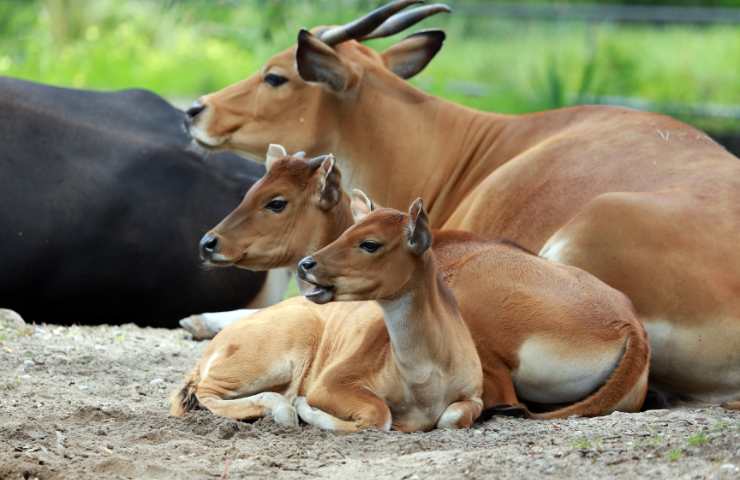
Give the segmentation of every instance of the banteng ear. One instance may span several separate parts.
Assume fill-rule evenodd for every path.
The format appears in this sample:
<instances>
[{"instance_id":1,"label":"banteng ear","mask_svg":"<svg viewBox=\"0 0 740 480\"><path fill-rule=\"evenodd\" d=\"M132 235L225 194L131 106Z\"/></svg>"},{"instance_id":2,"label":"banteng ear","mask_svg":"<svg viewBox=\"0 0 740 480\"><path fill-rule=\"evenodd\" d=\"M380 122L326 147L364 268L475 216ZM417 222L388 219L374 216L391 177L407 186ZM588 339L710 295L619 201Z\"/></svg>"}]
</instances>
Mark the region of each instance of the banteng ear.
<instances>
[{"instance_id":1,"label":"banteng ear","mask_svg":"<svg viewBox=\"0 0 740 480\"><path fill-rule=\"evenodd\" d=\"M293 157L301 159L304 159L306 154L305 151L298 151L293 154Z\"/></svg>"},{"instance_id":2,"label":"banteng ear","mask_svg":"<svg viewBox=\"0 0 740 480\"><path fill-rule=\"evenodd\" d=\"M336 92L344 91L350 83L350 70L332 48L303 28L299 33L296 54L296 62L299 75L304 81L323 83Z\"/></svg>"},{"instance_id":3,"label":"banteng ear","mask_svg":"<svg viewBox=\"0 0 740 480\"><path fill-rule=\"evenodd\" d=\"M411 252L417 255L423 254L432 244L432 236L426 212L423 206L422 198L417 198L411 205L409 209L409 220L407 234L407 244Z\"/></svg>"},{"instance_id":4,"label":"banteng ear","mask_svg":"<svg viewBox=\"0 0 740 480\"><path fill-rule=\"evenodd\" d=\"M276 160L283 157L287 156L287 152L285 148L281 145L277 144L270 144L267 151L266 156L266 163L265 161L266 170L269 171Z\"/></svg>"},{"instance_id":5,"label":"banteng ear","mask_svg":"<svg viewBox=\"0 0 740 480\"><path fill-rule=\"evenodd\" d=\"M366 217L371 212L375 210L375 206L370 198L362 191L358 189L352 189L351 204L350 204L354 222L357 223Z\"/></svg>"},{"instance_id":6,"label":"banteng ear","mask_svg":"<svg viewBox=\"0 0 740 480\"><path fill-rule=\"evenodd\" d=\"M335 165L335 157L331 154L326 154L309 160L309 165L314 169L318 169L319 193L319 207L323 210L328 210L337 204L341 197L341 174L339 170Z\"/></svg>"},{"instance_id":7,"label":"banteng ear","mask_svg":"<svg viewBox=\"0 0 740 480\"><path fill-rule=\"evenodd\" d=\"M382 57L386 66L398 76L405 79L409 79L423 70L441 48L445 39L445 33L440 30L428 30L419 32L407 37L383 52Z\"/></svg>"}]
</instances>

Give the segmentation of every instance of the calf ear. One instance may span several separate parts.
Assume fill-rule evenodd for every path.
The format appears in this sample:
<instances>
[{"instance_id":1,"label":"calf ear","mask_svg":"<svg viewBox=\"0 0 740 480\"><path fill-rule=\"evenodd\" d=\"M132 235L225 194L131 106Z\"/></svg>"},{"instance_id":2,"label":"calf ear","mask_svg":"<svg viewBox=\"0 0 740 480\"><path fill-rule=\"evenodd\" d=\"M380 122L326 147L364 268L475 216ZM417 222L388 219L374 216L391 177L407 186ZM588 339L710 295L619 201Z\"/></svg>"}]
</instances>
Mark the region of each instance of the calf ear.
<instances>
[{"instance_id":1,"label":"calf ear","mask_svg":"<svg viewBox=\"0 0 740 480\"><path fill-rule=\"evenodd\" d=\"M405 38L382 53L382 57L385 64L388 68L401 78L408 79L421 72L441 48L445 39L445 33L440 30L429 30L416 33Z\"/></svg>"},{"instance_id":2,"label":"calf ear","mask_svg":"<svg viewBox=\"0 0 740 480\"><path fill-rule=\"evenodd\" d=\"M358 189L353 189L351 199L351 204L350 204L354 222L357 223L366 217L369 213L375 209L375 206L370 198L362 191Z\"/></svg>"},{"instance_id":3,"label":"calf ear","mask_svg":"<svg viewBox=\"0 0 740 480\"><path fill-rule=\"evenodd\" d=\"M328 210L334 206L339 202L342 193L341 186L341 174L339 170L335 165L335 157L331 154L327 154L309 160L309 165L318 170L319 191L319 207L323 210Z\"/></svg>"},{"instance_id":4,"label":"calf ear","mask_svg":"<svg viewBox=\"0 0 740 480\"><path fill-rule=\"evenodd\" d=\"M345 91L350 82L350 70L347 66L338 56L334 50L308 31L302 29L299 34L296 55L296 61L298 72L301 78L308 82L318 82L326 85L335 92Z\"/></svg>"},{"instance_id":5,"label":"calf ear","mask_svg":"<svg viewBox=\"0 0 740 480\"><path fill-rule=\"evenodd\" d=\"M267 151L266 156L266 163L265 161L266 170L269 171L276 160L283 157L287 156L287 152L285 148L281 145L277 144L270 144Z\"/></svg>"},{"instance_id":6,"label":"calf ear","mask_svg":"<svg viewBox=\"0 0 740 480\"><path fill-rule=\"evenodd\" d=\"M409 209L409 220L407 234L407 244L410 251L416 255L421 255L432 245L432 236L426 211L424 210L423 203L421 198L417 198L411 205Z\"/></svg>"}]
</instances>

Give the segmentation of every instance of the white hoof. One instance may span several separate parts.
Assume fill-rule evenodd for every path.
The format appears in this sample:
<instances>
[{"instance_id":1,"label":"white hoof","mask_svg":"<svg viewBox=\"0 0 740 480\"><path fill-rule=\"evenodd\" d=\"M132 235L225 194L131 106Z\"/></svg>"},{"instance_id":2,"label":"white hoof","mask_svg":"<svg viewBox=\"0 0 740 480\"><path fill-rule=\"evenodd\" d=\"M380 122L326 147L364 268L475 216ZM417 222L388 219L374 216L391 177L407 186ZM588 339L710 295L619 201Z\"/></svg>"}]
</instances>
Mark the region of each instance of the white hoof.
<instances>
[{"instance_id":1,"label":"white hoof","mask_svg":"<svg viewBox=\"0 0 740 480\"><path fill-rule=\"evenodd\" d=\"M295 408L289 405L281 405L272 410L272 416L275 422L283 426L296 427L299 425L298 415Z\"/></svg>"},{"instance_id":2,"label":"white hoof","mask_svg":"<svg viewBox=\"0 0 740 480\"><path fill-rule=\"evenodd\" d=\"M213 331L213 329L209 328L208 323L203 315L192 315L180 320L179 325L185 330L192 335L194 340L201 340L212 339L219 331Z\"/></svg>"}]
</instances>

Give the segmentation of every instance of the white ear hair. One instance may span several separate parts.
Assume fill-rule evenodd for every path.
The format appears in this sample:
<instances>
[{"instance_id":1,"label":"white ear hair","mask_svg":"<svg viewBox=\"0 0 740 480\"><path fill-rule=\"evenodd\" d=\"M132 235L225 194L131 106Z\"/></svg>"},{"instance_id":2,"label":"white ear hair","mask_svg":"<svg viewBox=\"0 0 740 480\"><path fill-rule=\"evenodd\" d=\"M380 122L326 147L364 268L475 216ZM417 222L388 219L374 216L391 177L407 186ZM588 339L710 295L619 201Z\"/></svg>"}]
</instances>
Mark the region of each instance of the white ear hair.
<instances>
[{"instance_id":1,"label":"white ear hair","mask_svg":"<svg viewBox=\"0 0 740 480\"><path fill-rule=\"evenodd\" d=\"M428 215L424 209L422 198L418 198L412 202L409 211L409 219L407 235L408 246L411 251L417 255L423 254L432 244L432 234L429 227Z\"/></svg>"},{"instance_id":2,"label":"white ear hair","mask_svg":"<svg viewBox=\"0 0 740 480\"><path fill-rule=\"evenodd\" d=\"M335 164L335 159L334 155L330 153L324 159L321 164L320 168L322 169L324 182L333 169ZM322 191L326 187L325 183L322 183Z\"/></svg>"},{"instance_id":3,"label":"white ear hair","mask_svg":"<svg viewBox=\"0 0 740 480\"><path fill-rule=\"evenodd\" d=\"M293 157L297 158L304 159L306 154L305 151L299 151L295 153L294 152Z\"/></svg>"},{"instance_id":4,"label":"white ear hair","mask_svg":"<svg viewBox=\"0 0 740 480\"><path fill-rule=\"evenodd\" d=\"M267 151L266 156L266 160L265 165L268 172L274 162L274 161L280 158L287 156L287 152L285 148L281 145L277 144L270 144Z\"/></svg>"},{"instance_id":5,"label":"white ear hair","mask_svg":"<svg viewBox=\"0 0 740 480\"><path fill-rule=\"evenodd\" d=\"M352 192L350 204L354 222L357 223L366 217L369 213L375 209L373 202L364 192L358 189L353 189Z\"/></svg>"}]
</instances>

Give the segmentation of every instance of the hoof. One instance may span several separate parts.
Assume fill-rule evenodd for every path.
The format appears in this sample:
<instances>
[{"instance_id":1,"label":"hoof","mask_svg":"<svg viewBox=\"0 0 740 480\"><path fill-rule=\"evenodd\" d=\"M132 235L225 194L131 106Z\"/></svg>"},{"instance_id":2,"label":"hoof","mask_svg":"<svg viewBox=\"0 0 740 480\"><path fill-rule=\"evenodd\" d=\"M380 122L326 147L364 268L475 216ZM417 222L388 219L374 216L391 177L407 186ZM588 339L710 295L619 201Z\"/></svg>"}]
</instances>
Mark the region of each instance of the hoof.
<instances>
[{"instance_id":1,"label":"hoof","mask_svg":"<svg viewBox=\"0 0 740 480\"><path fill-rule=\"evenodd\" d=\"M219 332L210 328L207 321L203 315L193 315L180 320L179 323L182 328L192 335L193 340L206 340L211 339Z\"/></svg>"},{"instance_id":2,"label":"hoof","mask_svg":"<svg viewBox=\"0 0 740 480\"><path fill-rule=\"evenodd\" d=\"M484 411L485 417L484 419L488 419L494 416L508 416L526 418L531 415L528 409L525 405L521 404L512 405L508 404L501 404L499 405L495 405L488 408Z\"/></svg>"},{"instance_id":3,"label":"hoof","mask_svg":"<svg viewBox=\"0 0 740 480\"><path fill-rule=\"evenodd\" d=\"M277 407L272 411L272 415L273 419L277 424L285 426L294 427L298 427L299 425L298 415L296 410L293 406L287 405L282 405Z\"/></svg>"}]
</instances>

